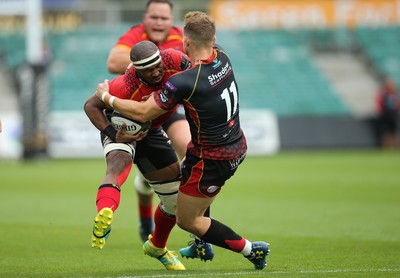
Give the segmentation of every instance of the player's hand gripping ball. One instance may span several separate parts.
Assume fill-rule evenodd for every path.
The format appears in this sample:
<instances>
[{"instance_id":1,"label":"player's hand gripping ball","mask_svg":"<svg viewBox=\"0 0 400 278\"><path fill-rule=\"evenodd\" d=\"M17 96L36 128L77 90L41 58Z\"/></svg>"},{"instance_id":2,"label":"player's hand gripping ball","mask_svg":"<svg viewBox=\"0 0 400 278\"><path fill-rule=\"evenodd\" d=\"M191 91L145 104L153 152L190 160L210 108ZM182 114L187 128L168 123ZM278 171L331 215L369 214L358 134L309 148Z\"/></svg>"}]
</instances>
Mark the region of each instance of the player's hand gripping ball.
<instances>
[{"instance_id":1,"label":"player's hand gripping ball","mask_svg":"<svg viewBox=\"0 0 400 278\"><path fill-rule=\"evenodd\" d=\"M143 123L129 118L121 114L114 110L111 116L111 123L115 130L120 130L124 122L126 125L125 129L128 134L133 135L134 135L141 131L147 131L151 126L151 121L150 121Z\"/></svg>"}]
</instances>

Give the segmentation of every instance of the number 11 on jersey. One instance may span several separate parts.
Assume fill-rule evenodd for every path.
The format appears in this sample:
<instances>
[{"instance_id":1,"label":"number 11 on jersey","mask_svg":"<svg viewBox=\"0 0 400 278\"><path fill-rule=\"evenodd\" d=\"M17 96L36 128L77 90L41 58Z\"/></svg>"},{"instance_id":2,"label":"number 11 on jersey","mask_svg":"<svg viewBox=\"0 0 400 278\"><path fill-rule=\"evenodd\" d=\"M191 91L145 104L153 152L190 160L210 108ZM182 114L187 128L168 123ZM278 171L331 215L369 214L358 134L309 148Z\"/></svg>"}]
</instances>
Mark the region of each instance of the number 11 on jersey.
<instances>
[{"instance_id":1,"label":"number 11 on jersey","mask_svg":"<svg viewBox=\"0 0 400 278\"><path fill-rule=\"evenodd\" d=\"M236 112L238 104L238 98L237 89L234 81L233 80L229 88L229 91L228 88L226 88L224 89L221 95L221 97L225 102L227 110L227 122L231 120L232 117ZM233 101L233 112L232 109L232 102ZM232 94L233 98L233 99L231 97Z\"/></svg>"}]
</instances>

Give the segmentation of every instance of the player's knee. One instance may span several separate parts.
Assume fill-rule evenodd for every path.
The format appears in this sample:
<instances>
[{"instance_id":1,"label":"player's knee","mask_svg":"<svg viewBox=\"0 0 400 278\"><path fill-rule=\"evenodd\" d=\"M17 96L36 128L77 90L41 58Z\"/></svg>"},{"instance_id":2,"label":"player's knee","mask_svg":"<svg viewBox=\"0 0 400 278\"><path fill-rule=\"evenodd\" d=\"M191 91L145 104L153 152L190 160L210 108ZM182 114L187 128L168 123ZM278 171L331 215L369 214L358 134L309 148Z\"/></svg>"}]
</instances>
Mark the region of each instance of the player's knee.
<instances>
[{"instance_id":1,"label":"player's knee","mask_svg":"<svg viewBox=\"0 0 400 278\"><path fill-rule=\"evenodd\" d=\"M193 219L188 219L183 217L178 214L176 216L176 222L177 226L186 231L191 233L195 233L197 230L195 225Z\"/></svg>"},{"instance_id":2,"label":"player's knee","mask_svg":"<svg viewBox=\"0 0 400 278\"><path fill-rule=\"evenodd\" d=\"M151 187L142 175L138 172L134 180L134 185L137 192L143 195L150 195L153 193L153 189Z\"/></svg>"},{"instance_id":3,"label":"player's knee","mask_svg":"<svg viewBox=\"0 0 400 278\"><path fill-rule=\"evenodd\" d=\"M129 155L124 152L111 152L106 158L106 162L107 166L106 170L106 174L104 182L115 183L121 187L129 175L132 166L132 162Z\"/></svg>"},{"instance_id":4,"label":"player's knee","mask_svg":"<svg viewBox=\"0 0 400 278\"><path fill-rule=\"evenodd\" d=\"M180 182L178 181L180 180L173 180L175 181L171 181L162 183L150 183L150 184L154 191L159 196L160 200L160 206L164 213L168 214L169 215L175 216L176 212L176 207L178 191Z\"/></svg>"},{"instance_id":5,"label":"player's knee","mask_svg":"<svg viewBox=\"0 0 400 278\"><path fill-rule=\"evenodd\" d=\"M176 223L178 227L184 230L186 230L187 226L185 221L180 217L179 217L177 213L176 218Z\"/></svg>"}]
</instances>

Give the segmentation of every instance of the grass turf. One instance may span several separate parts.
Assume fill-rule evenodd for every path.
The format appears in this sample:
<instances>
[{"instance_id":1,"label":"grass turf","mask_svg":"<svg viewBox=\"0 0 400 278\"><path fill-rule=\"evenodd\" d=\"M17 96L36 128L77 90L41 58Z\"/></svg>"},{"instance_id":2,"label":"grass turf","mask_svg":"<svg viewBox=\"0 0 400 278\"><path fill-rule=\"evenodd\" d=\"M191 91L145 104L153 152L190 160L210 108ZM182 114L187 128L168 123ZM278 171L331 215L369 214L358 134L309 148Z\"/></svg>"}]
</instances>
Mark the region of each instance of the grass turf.
<instances>
[{"instance_id":1,"label":"grass turf","mask_svg":"<svg viewBox=\"0 0 400 278\"><path fill-rule=\"evenodd\" d=\"M178 272L166 271L158 261L144 255L138 234L137 203L133 186L133 174L122 188L121 204L115 215L113 230L105 248L100 250L90 248L92 222L96 212L95 203L96 190L104 174L105 168L103 160L49 160L28 162L0 161L0 190L1 234L0 277L198 277L214 276L231 277L257 277L261 276L288 277L400 277L400 156L397 152L367 151L315 151L311 152L285 152L269 157L248 157L214 202L211 212L213 217L232 227L238 233L253 241L264 240L271 244L271 254L267 257L268 267L261 271L255 271L249 262L233 252L215 247L215 259L211 262L181 259L188 271ZM169 250L178 250L189 241L188 234L175 227L168 244Z\"/></svg>"}]
</instances>

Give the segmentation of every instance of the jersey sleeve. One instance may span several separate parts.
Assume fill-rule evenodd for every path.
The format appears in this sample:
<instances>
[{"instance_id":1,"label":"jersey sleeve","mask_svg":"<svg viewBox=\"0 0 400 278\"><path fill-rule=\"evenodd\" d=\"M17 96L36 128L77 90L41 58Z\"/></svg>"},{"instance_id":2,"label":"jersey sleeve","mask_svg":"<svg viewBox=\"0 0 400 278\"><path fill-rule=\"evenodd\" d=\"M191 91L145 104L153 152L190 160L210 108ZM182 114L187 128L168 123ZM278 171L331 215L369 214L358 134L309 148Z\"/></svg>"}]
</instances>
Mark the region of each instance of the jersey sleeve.
<instances>
[{"instance_id":1,"label":"jersey sleeve","mask_svg":"<svg viewBox=\"0 0 400 278\"><path fill-rule=\"evenodd\" d=\"M170 78L164 85L162 89L154 93L154 97L156 102L158 106L165 110L170 110L172 109L178 104L182 101L183 97L181 93L182 90L178 90L177 86L173 83L172 78Z\"/></svg>"}]
</instances>

